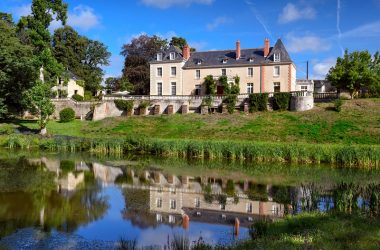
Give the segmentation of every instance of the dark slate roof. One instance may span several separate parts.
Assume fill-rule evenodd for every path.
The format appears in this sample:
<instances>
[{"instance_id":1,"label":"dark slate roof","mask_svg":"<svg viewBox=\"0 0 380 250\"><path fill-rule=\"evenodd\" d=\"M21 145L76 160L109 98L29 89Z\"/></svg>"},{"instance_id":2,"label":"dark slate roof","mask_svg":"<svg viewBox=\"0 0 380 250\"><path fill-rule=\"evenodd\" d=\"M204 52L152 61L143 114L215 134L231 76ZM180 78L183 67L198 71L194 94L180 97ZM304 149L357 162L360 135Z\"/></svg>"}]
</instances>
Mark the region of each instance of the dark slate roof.
<instances>
[{"instance_id":1,"label":"dark slate roof","mask_svg":"<svg viewBox=\"0 0 380 250\"><path fill-rule=\"evenodd\" d=\"M165 49L160 51L159 53L162 53L163 56L162 61L157 61L156 56L151 60L151 63L159 63L172 62L170 63L177 62L181 62L183 61L183 57L181 49L174 45L170 44L168 48ZM170 60L170 54L171 52L175 52L176 53L176 57L175 60Z\"/></svg>"},{"instance_id":2,"label":"dark slate roof","mask_svg":"<svg viewBox=\"0 0 380 250\"><path fill-rule=\"evenodd\" d=\"M273 48L271 46L269 55L266 59L264 56L264 48L241 49L241 55L240 59L236 60L236 50L209 51L205 52L196 52L192 53L190 58L185 64L184 68L194 68L213 67L218 66L216 67L226 66L224 67L232 66L255 65L259 65L273 62L273 57L274 53L281 53L280 62L292 62L287 51L285 47L279 38ZM224 64L223 61L227 61ZM201 62L200 64L197 62Z\"/></svg>"}]
</instances>

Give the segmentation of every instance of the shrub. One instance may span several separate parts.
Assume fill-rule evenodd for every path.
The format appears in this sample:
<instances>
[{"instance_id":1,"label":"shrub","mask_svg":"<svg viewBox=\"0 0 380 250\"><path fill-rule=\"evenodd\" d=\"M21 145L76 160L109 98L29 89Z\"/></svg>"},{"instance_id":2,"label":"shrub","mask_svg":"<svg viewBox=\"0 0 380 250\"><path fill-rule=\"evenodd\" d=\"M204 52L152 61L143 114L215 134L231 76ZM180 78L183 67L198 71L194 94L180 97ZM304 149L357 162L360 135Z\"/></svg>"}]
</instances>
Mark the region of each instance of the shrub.
<instances>
[{"instance_id":1,"label":"shrub","mask_svg":"<svg viewBox=\"0 0 380 250\"><path fill-rule=\"evenodd\" d=\"M59 114L60 117L60 121L64 123L67 122L73 121L75 118L75 111L71 108L66 108L62 110L61 110Z\"/></svg>"},{"instance_id":2,"label":"shrub","mask_svg":"<svg viewBox=\"0 0 380 250\"><path fill-rule=\"evenodd\" d=\"M150 102L148 101L143 101L139 104L139 108L146 109L150 104Z\"/></svg>"},{"instance_id":3,"label":"shrub","mask_svg":"<svg viewBox=\"0 0 380 250\"><path fill-rule=\"evenodd\" d=\"M338 100L337 98L334 102L334 105L335 111L340 112L341 112L343 103L343 101L340 97Z\"/></svg>"},{"instance_id":4,"label":"shrub","mask_svg":"<svg viewBox=\"0 0 380 250\"><path fill-rule=\"evenodd\" d=\"M72 100L73 99L78 102L80 102L84 100L84 99L81 95L77 94L75 94L72 96Z\"/></svg>"},{"instance_id":5,"label":"shrub","mask_svg":"<svg viewBox=\"0 0 380 250\"><path fill-rule=\"evenodd\" d=\"M290 93L274 93L273 100L273 108L274 110L278 110L282 111L290 109L289 108L290 100L291 96Z\"/></svg>"},{"instance_id":6,"label":"shrub","mask_svg":"<svg viewBox=\"0 0 380 250\"><path fill-rule=\"evenodd\" d=\"M229 94L224 100L224 103L228 104L227 105L227 109L230 114L234 113L236 105L237 99L237 95L233 94Z\"/></svg>"},{"instance_id":7,"label":"shrub","mask_svg":"<svg viewBox=\"0 0 380 250\"><path fill-rule=\"evenodd\" d=\"M134 104L133 100L114 100L114 102L116 106L119 110L125 111L129 113L131 113L133 109Z\"/></svg>"},{"instance_id":8,"label":"shrub","mask_svg":"<svg viewBox=\"0 0 380 250\"><path fill-rule=\"evenodd\" d=\"M91 101L93 98L92 92L90 91L85 91L84 94L84 100L87 101Z\"/></svg>"},{"instance_id":9,"label":"shrub","mask_svg":"<svg viewBox=\"0 0 380 250\"><path fill-rule=\"evenodd\" d=\"M250 233L252 238L255 239L259 238L266 235L268 233L269 223L268 221L263 220L261 221L259 220L255 222L250 229Z\"/></svg>"},{"instance_id":10,"label":"shrub","mask_svg":"<svg viewBox=\"0 0 380 250\"><path fill-rule=\"evenodd\" d=\"M250 112L259 111L267 111L268 99L268 94L264 93L265 94L250 94L249 97L249 110Z\"/></svg>"}]
</instances>

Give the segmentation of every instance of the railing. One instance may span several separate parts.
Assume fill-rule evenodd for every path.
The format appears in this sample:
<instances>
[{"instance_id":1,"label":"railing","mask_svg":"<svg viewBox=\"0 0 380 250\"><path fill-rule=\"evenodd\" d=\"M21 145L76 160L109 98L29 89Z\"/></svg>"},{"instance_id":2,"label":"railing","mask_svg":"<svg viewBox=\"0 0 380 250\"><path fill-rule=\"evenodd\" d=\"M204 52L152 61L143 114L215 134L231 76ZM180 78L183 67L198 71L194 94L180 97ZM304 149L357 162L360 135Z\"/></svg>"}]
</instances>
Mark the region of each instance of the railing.
<instances>
[{"instance_id":1,"label":"railing","mask_svg":"<svg viewBox=\"0 0 380 250\"><path fill-rule=\"evenodd\" d=\"M314 93L314 99L319 100L333 100L338 98L338 93L336 92L328 92L324 93Z\"/></svg>"}]
</instances>

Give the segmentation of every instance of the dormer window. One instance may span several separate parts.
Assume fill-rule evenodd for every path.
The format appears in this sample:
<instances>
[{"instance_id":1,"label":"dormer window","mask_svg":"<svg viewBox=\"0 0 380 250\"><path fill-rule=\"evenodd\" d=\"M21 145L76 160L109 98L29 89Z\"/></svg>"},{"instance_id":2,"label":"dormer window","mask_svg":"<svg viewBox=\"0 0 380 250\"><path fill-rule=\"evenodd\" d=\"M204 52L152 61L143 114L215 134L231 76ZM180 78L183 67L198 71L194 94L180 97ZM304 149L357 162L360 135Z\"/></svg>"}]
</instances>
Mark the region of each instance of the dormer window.
<instances>
[{"instance_id":1,"label":"dormer window","mask_svg":"<svg viewBox=\"0 0 380 250\"><path fill-rule=\"evenodd\" d=\"M203 62L199 59L198 61L197 59L197 65L201 65L202 63Z\"/></svg>"},{"instance_id":2,"label":"dormer window","mask_svg":"<svg viewBox=\"0 0 380 250\"><path fill-rule=\"evenodd\" d=\"M254 62L254 58L252 56L250 59L249 57L249 62Z\"/></svg>"},{"instance_id":3,"label":"dormer window","mask_svg":"<svg viewBox=\"0 0 380 250\"><path fill-rule=\"evenodd\" d=\"M157 53L157 61L162 61L163 56L162 53Z\"/></svg>"},{"instance_id":4,"label":"dormer window","mask_svg":"<svg viewBox=\"0 0 380 250\"><path fill-rule=\"evenodd\" d=\"M175 52L171 52L170 55L170 60L175 60L176 54L175 56Z\"/></svg>"},{"instance_id":5,"label":"dormer window","mask_svg":"<svg viewBox=\"0 0 380 250\"><path fill-rule=\"evenodd\" d=\"M223 64L225 64L229 61L227 60L229 59L225 58L222 60Z\"/></svg>"},{"instance_id":6,"label":"dormer window","mask_svg":"<svg viewBox=\"0 0 380 250\"><path fill-rule=\"evenodd\" d=\"M280 54L279 53L275 53L274 56L274 62L280 62Z\"/></svg>"}]
</instances>

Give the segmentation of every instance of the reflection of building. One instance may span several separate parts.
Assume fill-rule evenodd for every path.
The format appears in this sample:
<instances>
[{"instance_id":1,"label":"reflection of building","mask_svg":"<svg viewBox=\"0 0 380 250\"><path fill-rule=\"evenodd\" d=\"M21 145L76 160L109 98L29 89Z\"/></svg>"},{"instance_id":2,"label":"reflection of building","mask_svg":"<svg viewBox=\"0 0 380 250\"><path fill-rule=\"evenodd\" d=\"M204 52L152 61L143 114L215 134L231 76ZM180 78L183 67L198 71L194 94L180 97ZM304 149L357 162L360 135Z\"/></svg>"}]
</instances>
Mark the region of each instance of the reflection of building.
<instances>
[{"instance_id":1,"label":"reflection of building","mask_svg":"<svg viewBox=\"0 0 380 250\"><path fill-rule=\"evenodd\" d=\"M105 185L109 184L113 184L118 176L123 174L122 170L119 168L111 167L103 165L99 163L93 163L93 172L95 176L95 178L100 179L103 183Z\"/></svg>"},{"instance_id":2,"label":"reflection of building","mask_svg":"<svg viewBox=\"0 0 380 250\"><path fill-rule=\"evenodd\" d=\"M206 201L205 194L201 187L207 182L208 178L201 178L202 184L198 182L193 178L187 177L179 177L172 175L164 176L161 172L154 171L150 173L148 171L144 174L149 180L152 185L148 186L139 185L136 179L132 185L125 185L126 188L139 188L149 190L149 204L150 212L155 214L158 223L176 224L183 214L189 214L190 221L206 221L210 223L231 224L235 218L239 218L242 226L247 226L255 219L263 217L275 218L284 216L284 205L271 201L251 201L240 187L235 187L236 193L235 197L227 197L225 204L222 204L217 198L210 202ZM215 196L222 195L223 185L223 180L221 185L217 182L212 183L211 187L211 195Z\"/></svg>"}]
</instances>

